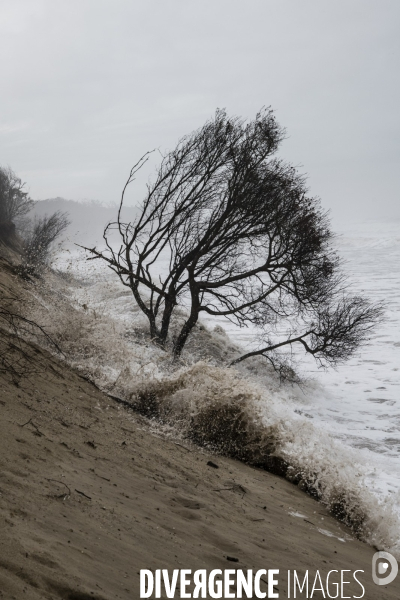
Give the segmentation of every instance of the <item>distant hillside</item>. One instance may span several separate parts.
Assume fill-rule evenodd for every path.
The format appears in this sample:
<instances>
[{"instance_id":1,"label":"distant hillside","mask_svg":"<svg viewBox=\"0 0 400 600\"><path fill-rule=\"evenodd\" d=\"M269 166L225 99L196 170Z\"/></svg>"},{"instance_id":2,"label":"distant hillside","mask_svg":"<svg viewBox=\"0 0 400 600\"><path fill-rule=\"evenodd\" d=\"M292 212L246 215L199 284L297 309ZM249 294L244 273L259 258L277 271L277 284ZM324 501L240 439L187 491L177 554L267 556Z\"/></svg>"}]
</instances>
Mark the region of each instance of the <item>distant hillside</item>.
<instances>
[{"instance_id":1,"label":"distant hillside","mask_svg":"<svg viewBox=\"0 0 400 600\"><path fill-rule=\"evenodd\" d=\"M56 211L67 212L71 223L65 233L64 236L68 245L76 243L87 245L101 244L104 227L111 221L115 221L117 216L118 205L107 206L95 201L79 202L58 197L36 202L34 207L29 216L32 217L36 216L41 217L52 214ZM137 209L132 207L125 207L123 210L123 219L126 221L132 221L135 217L137 213Z\"/></svg>"}]
</instances>

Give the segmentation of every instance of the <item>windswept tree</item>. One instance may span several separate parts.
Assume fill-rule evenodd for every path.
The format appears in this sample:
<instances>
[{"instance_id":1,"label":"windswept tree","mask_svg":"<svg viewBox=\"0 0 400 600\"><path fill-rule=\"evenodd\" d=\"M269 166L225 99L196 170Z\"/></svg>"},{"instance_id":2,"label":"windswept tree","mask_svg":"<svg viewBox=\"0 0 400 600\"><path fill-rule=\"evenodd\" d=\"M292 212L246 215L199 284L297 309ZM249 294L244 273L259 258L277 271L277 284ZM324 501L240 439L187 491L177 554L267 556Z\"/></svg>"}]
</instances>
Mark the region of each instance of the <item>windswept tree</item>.
<instances>
[{"instance_id":1,"label":"windswept tree","mask_svg":"<svg viewBox=\"0 0 400 600\"><path fill-rule=\"evenodd\" d=\"M34 201L30 199L28 193L25 189L25 184L14 172L10 167L0 167L0 241L9 241L10 237L15 234L15 228L16 222L20 222L28 213L33 207Z\"/></svg>"},{"instance_id":2,"label":"windswept tree","mask_svg":"<svg viewBox=\"0 0 400 600\"><path fill-rule=\"evenodd\" d=\"M26 215L33 207L34 201L30 199L28 193L25 189L25 184L14 172L10 167L0 167L0 222L15 222L15 220Z\"/></svg>"},{"instance_id":3,"label":"windswept tree","mask_svg":"<svg viewBox=\"0 0 400 600\"><path fill-rule=\"evenodd\" d=\"M29 214L35 204L25 189L25 184L14 172L11 168L0 167L0 244L12 249L21 255L22 260L18 270L23 277L39 276L50 261L51 255L56 241L70 224L67 213L57 211L51 215L38 218L31 218Z\"/></svg>"},{"instance_id":4,"label":"windswept tree","mask_svg":"<svg viewBox=\"0 0 400 600\"><path fill-rule=\"evenodd\" d=\"M381 308L347 292L340 270L339 260L331 245L332 237L327 216L317 199L309 196L305 177L275 155L285 134L270 109L263 109L250 123L228 115L222 110L217 110L215 117L198 130L181 139L175 149L163 155L153 182L148 184L138 217L131 223L123 222L121 212L127 188L149 157L148 153L133 167L123 190L117 221L108 225L103 234L107 248L103 251L88 247L92 259L102 258L132 292L135 301L148 319L151 337L160 347L168 344L171 321L177 306L185 307L188 316L171 342L176 358L180 355L191 332L202 314L226 317L242 328L253 324L261 334L261 342L258 348L238 358L235 362L254 355L263 355L279 368L278 350L298 344L322 365L334 365L347 359L368 336L381 313ZM115 229L120 237L119 247L111 242L110 232ZM160 260L169 265L164 273L160 272Z\"/></svg>"}]
</instances>

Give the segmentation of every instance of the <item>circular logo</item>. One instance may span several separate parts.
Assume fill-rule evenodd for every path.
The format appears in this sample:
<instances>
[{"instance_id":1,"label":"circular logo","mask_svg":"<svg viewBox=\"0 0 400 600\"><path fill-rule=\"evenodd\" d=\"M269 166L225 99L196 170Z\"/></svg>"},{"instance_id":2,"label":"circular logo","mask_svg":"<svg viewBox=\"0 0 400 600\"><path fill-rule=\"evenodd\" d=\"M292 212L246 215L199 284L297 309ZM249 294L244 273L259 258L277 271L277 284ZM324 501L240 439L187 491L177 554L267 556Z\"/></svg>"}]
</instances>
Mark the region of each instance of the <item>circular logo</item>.
<instances>
[{"instance_id":1,"label":"circular logo","mask_svg":"<svg viewBox=\"0 0 400 600\"><path fill-rule=\"evenodd\" d=\"M374 554L372 561L372 576L373 580L376 585L386 585L392 582L396 577L398 573L398 564L395 558L388 552L381 551Z\"/></svg>"}]
</instances>

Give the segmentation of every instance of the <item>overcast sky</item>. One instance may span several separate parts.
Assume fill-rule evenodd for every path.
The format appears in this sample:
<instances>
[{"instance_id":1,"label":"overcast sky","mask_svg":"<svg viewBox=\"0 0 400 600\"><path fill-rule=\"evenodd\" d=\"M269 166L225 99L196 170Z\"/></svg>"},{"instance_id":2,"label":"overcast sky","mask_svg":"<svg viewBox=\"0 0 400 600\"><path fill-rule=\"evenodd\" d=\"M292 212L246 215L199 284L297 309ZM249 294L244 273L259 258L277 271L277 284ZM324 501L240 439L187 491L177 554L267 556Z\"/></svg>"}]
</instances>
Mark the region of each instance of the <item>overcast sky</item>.
<instances>
[{"instance_id":1,"label":"overcast sky","mask_svg":"<svg viewBox=\"0 0 400 600\"><path fill-rule=\"evenodd\" d=\"M336 219L359 217L400 216L399 136L400 132L400 0L0 0L0 49L2 57L0 107L1 165L10 165L29 185L32 198L39 199L60 196L71 199L96 199L106 202L116 201L131 166L148 148L170 149L181 136L202 125L218 107L225 107L229 113L252 119L259 107L271 105L288 135L279 154L308 174L311 193L318 196ZM130 200L140 199L140 184L131 189Z\"/></svg>"}]
</instances>

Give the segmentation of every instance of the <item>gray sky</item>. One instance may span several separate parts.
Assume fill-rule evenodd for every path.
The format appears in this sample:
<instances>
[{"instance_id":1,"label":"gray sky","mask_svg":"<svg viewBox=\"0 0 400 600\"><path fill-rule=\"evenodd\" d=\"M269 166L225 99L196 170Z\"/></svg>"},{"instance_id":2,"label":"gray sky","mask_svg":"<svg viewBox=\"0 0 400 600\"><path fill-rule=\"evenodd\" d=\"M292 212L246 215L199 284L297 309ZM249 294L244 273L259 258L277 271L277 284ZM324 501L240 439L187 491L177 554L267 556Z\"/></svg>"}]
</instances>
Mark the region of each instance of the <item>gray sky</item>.
<instances>
[{"instance_id":1,"label":"gray sky","mask_svg":"<svg viewBox=\"0 0 400 600\"><path fill-rule=\"evenodd\" d=\"M400 132L400 0L19 0L0 0L0 49L2 57L0 107L1 165L10 165L28 184L33 199L60 196L72 199L90 198L108 202L116 201L131 165L149 148L171 149L179 137L202 125L217 107L225 107L229 113L251 118L262 105L271 105L289 135L279 154L308 173L311 193L320 196L325 207L331 209L334 219L360 217L400 216L399 136ZM141 198L140 186L131 189L130 202Z\"/></svg>"}]
</instances>

